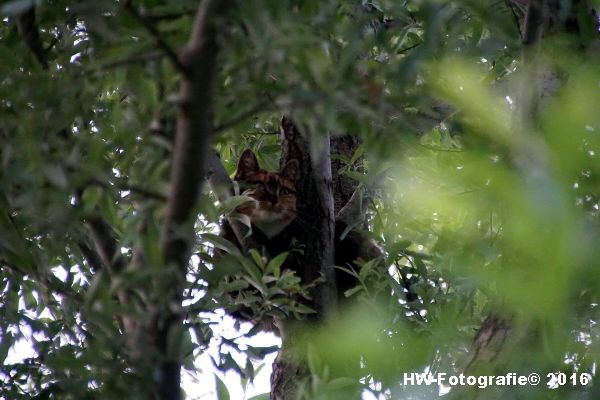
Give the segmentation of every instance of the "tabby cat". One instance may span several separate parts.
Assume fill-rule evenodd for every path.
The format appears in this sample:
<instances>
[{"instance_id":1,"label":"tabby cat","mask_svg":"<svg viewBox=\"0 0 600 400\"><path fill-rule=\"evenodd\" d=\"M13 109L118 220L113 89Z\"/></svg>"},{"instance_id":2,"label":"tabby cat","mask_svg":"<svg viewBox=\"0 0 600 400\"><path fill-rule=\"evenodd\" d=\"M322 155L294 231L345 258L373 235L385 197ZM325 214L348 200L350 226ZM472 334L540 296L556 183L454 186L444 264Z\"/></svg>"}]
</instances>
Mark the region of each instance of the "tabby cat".
<instances>
[{"instance_id":1,"label":"tabby cat","mask_svg":"<svg viewBox=\"0 0 600 400\"><path fill-rule=\"evenodd\" d=\"M255 154L247 148L240 157L234 180L238 182L241 194L254 199L254 203L247 204L236 210L247 215L255 227L269 240L281 233L286 227L296 219L297 213L296 204L297 200L296 193L296 186L300 173L298 160L291 160L278 172L269 172L260 168Z\"/></svg>"},{"instance_id":2,"label":"tabby cat","mask_svg":"<svg viewBox=\"0 0 600 400\"><path fill-rule=\"evenodd\" d=\"M238 185L240 194L255 200L238 206L236 212L248 216L252 226L252 236L254 244L262 247L256 250L269 257L273 257L283 252L290 251L295 238L311 234L303 229L310 229L297 221L298 217L297 203L298 197L297 184L300 178L301 169L298 160L293 159L287 162L279 172L270 172L260 168L257 158L251 150L247 149L241 155L234 178ZM337 221L335 227L335 265L355 270L359 268L356 260L361 259L366 260L374 258L381 254L375 243L354 229L348 232L342 240L340 237L347 227L343 222ZM297 252L290 252L282 268L293 270L306 284L311 283L303 269L303 256ZM343 300L343 293L358 284L356 278L344 271L336 270L336 283L340 299ZM221 235L242 249L229 225L224 220ZM248 309L241 309L231 315L245 319L252 318Z\"/></svg>"}]
</instances>

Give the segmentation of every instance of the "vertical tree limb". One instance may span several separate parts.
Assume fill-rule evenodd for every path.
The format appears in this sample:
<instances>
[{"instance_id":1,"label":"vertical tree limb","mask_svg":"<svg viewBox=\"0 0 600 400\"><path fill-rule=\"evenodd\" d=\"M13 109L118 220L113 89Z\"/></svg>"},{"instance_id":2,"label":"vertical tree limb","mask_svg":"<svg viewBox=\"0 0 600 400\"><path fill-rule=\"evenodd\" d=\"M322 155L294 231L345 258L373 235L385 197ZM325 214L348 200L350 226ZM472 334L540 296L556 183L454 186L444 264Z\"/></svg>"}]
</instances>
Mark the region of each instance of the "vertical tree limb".
<instances>
[{"instance_id":1,"label":"vertical tree limb","mask_svg":"<svg viewBox=\"0 0 600 400\"><path fill-rule=\"evenodd\" d=\"M114 235L113 229L103 218L94 216L87 219L85 224L88 226L91 236L96 248L96 252L105 268L111 273L117 273L122 271L125 267L127 263L119 250L117 241Z\"/></svg>"},{"instance_id":2,"label":"vertical tree limb","mask_svg":"<svg viewBox=\"0 0 600 400\"><path fill-rule=\"evenodd\" d=\"M484 363L488 364L496 361L499 355L503 351L512 331L512 321L508 318L498 315L494 313L490 313L484 321L478 330L471 346L469 358L464 369L466 372L470 372L478 366Z\"/></svg>"},{"instance_id":3,"label":"vertical tree limb","mask_svg":"<svg viewBox=\"0 0 600 400\"><path fill-rule=\"evenodd\" d=\"M179 354L168 348L170 338L182 330L182 315L180 309L182 292L193 236L194 208L196 204L201 181L205 174L207 152L212 131L213 99L213 89L216 78L216 61L218 49L217 38L217 21L219 16L225 9L230 1L216 0L204 0L199 6L189 40L180 53L179 59L187 74L182 74L174 151L166 213L161 233L161 248L166 268L170 273L159 284L159 288L163 291L153 319L156 330L156 347L162 359L157 378L157 391L162 399L178 400L181 398L180 379L181 362Z\"/></svg>"},{"instance_id":4,"label":"vertical tree limb","mask_svg":"<svg viewBox=\"0 0 600 400\"><path fill-rule=\"evenodd\" d=\"M89 265L98 272L100 268L105 269L112 280L126 269L128 262L124 256L120 253L118 241L115 237L112 227L101 217L93 217L87 219L86 223L96 250L87 247L84 242L79 245L81 251ZM149 353L144 350L148 344L148 337L142 324L136 318L126 315L119 315L117 319L124 334L127 354L134 360L139 361L148 361ZM128 288L121 288L116 292L116 297L123 306L131 306L132 298L131 294Z\"/></svg>"},{"instance_id":5,"label":"vertical tree limb","mask_svg":"<svg viewBox=\"0 0 600 400\"><path fill-rule=\"evenodd\" d=\"M317 311L321 314L321 318L333 315L337 308L337 293L334 264L334 251L335 219L334 200L332 182L330 136L326 134L319 138L313 136L311 140L319 142L312 146L317 149L312 158L312 177L315 187L315 202L313 206L321 217L319 226L317 228L318 236L307 243L307 255L311 256L315 263L315 268L325 279L325 283L317 291L315 299Z\"/></svg>"},{"instance_id":6,"label":"vertical tree limb","mask_svg":"<svg viewBox=\"0 0 600 400\"><path fill-rule=\"evenodd\" d=\"M337 216L340 211L350 200L354 193L358 183L356 180L351 178L339 172L346 165L341 159L332 159L331 162L333 189L335 212ZM331 154L342 155L349 157L353 156L361 143L360 139L354 136L348 135L333 137L330 139L331 149ZM355 162L353 167L359 172L363 172L363 158L359 157Z\"/></svg>"},{"instance_id":7,"label":"vertical tree limb","mask_svg":"<svg viewBox=\"0 0 600 400\"><path fill-rule=\"evenodd\" d=\"M211 152L208 157L207 176L207 181L210 189L221 203L234 195L233 183L230 178L217 155ZM246 254L249 248L260 248L252 236L245 237L248 229L239 222L225 216L226 222L233 232L243 253Z\"/></svg>"},{"instance_id":8,"label":"vertical tree limb","mask_svg":"<svg viewBox=\"0 0 600 400\"><path fill-rule=\"evenodd\" d=\"M311 146L307 137L300 132L291 119L284 117L281 123L281 133L282 151L280 163L282 166L294 159L299 161L301 172L297 191L302 194L298 199L298 219L296 236L305 247L301 269L297 272L305 282L310 282L320 277L325 277L326 283L316 286L312 293L317 313L315 318L321 322L330 316L334 315L337 308L337 293L334 264L335 248L335 214L352 195L356 187L356 183L344 181L336 170L341 167L342 163L332 163L331 154L333 148L348 157L354 153L357 144L352 139L340 144L328 135L318 138L309 138L318 142ZM299 384L308 377L309 371L305 361L297 358L304 351L297 348L310 340L306 327L307 321L285 321L282 331L282 348L274 364L271 379L271 399L293 399L298 394ZM338 179L332 182L335 175Z\"/></svg>"},{"instance_id":9,"label":"vertical tree limb","mask_svg":"<svg viewBox=\"0 0 600 400\"><path fill-rule=\"evenodd\" d=\"M296 236L305 246L302 269L297 272L304 282L311 282L322 276L330 279L333 283L327 284L328 291L334 290L334 278L328 275L333 273L332 269L334 250L333 240L334 234L334 207L329 136L322 138L320 143L314 146L318 150L316 154L311 154L311 146L306 136L300 132L291 119L284 117L281 123L282 137L281 135L282 150L280 162L281 166L294 159L298 160L301 169L300 178L297 184L298 192L302 194L298 199L298 224ZM325 299L320 293L322 287L318 286L314 294L319 314L330 306L324 304Z\"/></svg>"},{"instance_id":10,"label":"vertical tree limb","mask_svg":"<svg viewBox=\"0 0 600 400\"><path fill-rule=\"evenodd\" d=\"M139 10L133 5L131 0L125 0L123 3L123 7L129 11L151 35L154 39L156 46L161 49L164 54L168 57L171 62L180 73L185 76L188 73L186 65L181 61L177 54L169 44L165 40L160 32L155 25L153 19L145 15L145 13Z\"/></svg>"},{"instance_id":11,"label":"vertical tree limb","mask_svg":"<svg viewBox=\"0 0 600 400\"><path fill-rule=\"evenodd\" d=\"M206 157L212 130L212 109L213 85L216 78L216 61L217 51L215 14L217 10L222 8L226 1L204 0L198 10L190 39L181 52L180 59L190 75L182 77L176 133L170 182L171 186L168 196L166 216L161 234L161 246L166 261L176 263L181 269L185 269L188 255L190 237L183 237L175 232L186 222L192 222L189 217L196 202L201 180L205 174Z\"/></svg>"},{"instance_id":12,"label":"vertical tree limb","mask_svg":"<svg viewBox=\"0 0 600 400\"><path fill-rule=\"evenodd\" d=\"M37 24L35 10L35 6L32 7L17 17L16 22L17 27L25 43L44 70L48 70L49 66L45 50L39 33L39 29Z\"/></svg>"}]
</instances>

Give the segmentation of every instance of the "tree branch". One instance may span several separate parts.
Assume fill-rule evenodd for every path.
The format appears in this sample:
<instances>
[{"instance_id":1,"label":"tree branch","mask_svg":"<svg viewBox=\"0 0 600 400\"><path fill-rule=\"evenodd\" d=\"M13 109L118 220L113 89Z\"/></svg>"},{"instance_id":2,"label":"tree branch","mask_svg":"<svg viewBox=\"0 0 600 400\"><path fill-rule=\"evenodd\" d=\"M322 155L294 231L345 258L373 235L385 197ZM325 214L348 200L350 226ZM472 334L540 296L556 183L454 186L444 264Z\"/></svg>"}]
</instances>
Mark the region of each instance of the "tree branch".
<instances>
[{"instance_id":1,"label":"tree branch","mask_svg":"<svg viewBox=\"0 0 600 400\"><path fill-rule=\"evenodd\" d=\"M91 249L82 243L78 244L83 255L90 266L94 269L98 270L102 267L106 268L110 276L113 277L124 270L127 266L127 262L124 256L120 253L118 243L114 235L112 227L101 217L94 217L86 219L86 224L91 234L96 250ZM147 348L149 335L146 328L137 318L127 315L117 315L117 320L122 327L125 334L126 349L130 357L135 360L148 360L150 355ZM133 307L131 292L126 287L116 292L116 296L122 307Z\"/></svg>"},{"instance_id":2,"label":"tree branch","mask_svg":"<svg viewBox=\"0 0 600 400\"><path fill-rule=\"evenodd\" d=\"M217 198L218 201L223 202L234 195L233 184L216 153L212 152L208 155L207 179L208 185ZM246 237L247 228L237 221L226 216L226 221L233 232L243 253L246 254L249 248L260 248L252 236Z\"/></svg>"},{"instance_id":3,"label":"tree branch","mask_svg":"<svg viewBox=\"0 0 600 400\"><path fill-rule=\"evenodd\" d=\"M318 291L315 299L317 310L322 313L324 318L334 314L337 309L337 297L336 276L334 266L334 248L335 222L332 180L330 137L327 133L317 143L318 151L312 159L313 172L312 176L316 190L316 197L318 201L319 212L322 216L320 225L317 230L320 240L314 240L313 256L318 260L317 270L325 277L326 281ZM311 251L309 242L307 246L307 251ZM318 139L313 136L313 140Z\"/></svg>"},{"instance_id":4,"label":"tree branch","mask_svg":"<svg viewBox=\"0 0 600 400\"><path fill-rule=\"evenodd\" d=\"M160 50L164 52L174 66L183 76L187 76L188 72L185 64L181 62L175 50L166 42L161 33L155 25L151 17L148 17L143 10L139 10L133 5L131 0L124 0L123 6L150 34L154 39L156 45Z\"/></svg>"},{"instance_id":5,"label":"tree branch","mask_svg":"<svg viewBox=\"0 0 600 400\"><path fill-rule=\"evenodd\" d=\"M109 61L96 66L85 70L85 72L93 72L97 71L106 70L119 67L126 65L137 63L141 63L158 60L165 56L165 53L161 51L155 51L150 53L144 54L137 54L126 57L112 61Z\"/></svg>"},{"instance_id":6,"label":"tree branch","mask_svg":"<svg viewBox=\"0 0 600 400\"><path fill-rule=\"evenodd\" d=\"M540 74L537 56L537 52L544 28L545 23L544 18L544 12L545 0L530 0L526 13L522 43L523 45L522 53L523 73L523 83L527 84L522 86L519 101L520 105L518 112L522 122L531 121L537 116L540 91Z\"/></svg>"},{"instance_id":7,"label":"tree branch","mask_svg":"<svg viewBox=\"0 0 600 400\"><path fill-rule=\"evenodd\" d=\"M97 254L102 262L102 265L112 273L122 271L127 264L125 259L118 249L118 243L115 238L113 229L103 218L95 216L86 219L86 224L91 233L92 239L95 245Z\"/></svg>"},{"instance_id":8,"label":"tree branch","mask_svg":"<svg viewBox=\"0 0 600 400\"><path fill-rule=\"evenodd\" d=\"M213 86L216 75L216 60L217 50L215 21L208 18L217 13L217 7L222 8L228 1L206 0L199 6L190 39L181 53L181 61L189 74L182 77L179 102L179 110L170 182L171 186L167 201L167 211L161 234L161 246L167 264L173 262L184 271L187 261L189 248L188 242L176 232L189 218L196 202L201 180L205 175L207 149L213 129L212 124L212 98Z\"/></svg>"},{"instance_id":9,"label":"tree branch","mask_svg":"<svg viewBox=\"0 0 600 400\"><path fill-rule=\"evenodd\" d=\"M160 13L158 14L148 15L148 18L155 22L164 21L169 21L173 20L178 19L185 16L193 16L197 10L193 9L186 9L181 11L169 12Z\"/></svg>"},{"instance_id":10,"label":"tree branch","mask_svg":"<svg viewBox=\"0 0 600 400\"><path fill-rule=\"evenodd\" d=\"M217 154L211 151L208 156L207 175L207 181L211 190L212 190L219 201L223 201L234 195L233 183L222 164Z\"/></svg>"},{"instance_id":11,"label":"tree branch","mask_svg":"<svg viewBox=\"0 0 600 400\"><path fill-rule=\"evenodd\" d=\"M38 266L36 260L41 259L33 254L39 250L36 246L30 246L29 241L25 239L10 210L7 202L2 201L5 211L0 214L0 227L3 231L3 239L8 240L8 244L0 242L0 264L14 272L22 278L29 276L48 289L54 292L65 296L81 304L83 300L80 294L71 290L71 287L67 285L52 274L48 273L49 269L47 265ZM13 264L4 254L6 252L16 252L21 260L20 265ZM11 245L7 246L11 241Z\"/></svg>"},{"instance_id":12,"label":"tree branch","mask_svg":"<svg viewBox=\"0 0 600 400\"><path fill-rule=\"evenodd\" d=\"M98 177L92 176L88 178L90 183L101 187L107 189L112 189L116 188L120 191L129 191L131 192L147 198L161 201L165 201L166 197L164 194L151 190L145 188L141 186L127 182L127 180L118 178L116 182L106 181Z\"/></svg>"},{"instance_id":13,"label":"tree branch","mask_svg":"<svg viewBox=\"0 0 600 400\"><path fill-rule=\"evenodd\" d=\"M8 269L23 279L27 276L31 276L36 282L44 286L53 293L61 295L73 301L77 304L80 305L84 303L84 297L79 293L74 291L68 286L54 275L42 276L37 271L31 272L27 272L15 265L9 263L4 259L0 258L0 263L3 267Z\"/></svg>"},{"instance_id":14,"label":"tree branch","mask_svg":"<svg viewBox=\"0 0 600 400\"><path fill-rule=\"evenodd\" d=\"M495 361L503 350L513 328L511 319L491 313L490 313L482 324L477 333L470 350L470 356L466 363L465 372L471 372L481 365Z\"/></svg>"},{"instance_id":15,"label":"tree branch","mask_svg":"<svg viewBox=\"0 0 600 400\"><path fill-rule=\"evenodd\" d=\"M77 245L79 248L83 256L93 272L95 273L99 272L102 268L102 261L98 253L91 248L86 244L80 241Z\"/></svg>"},{"instance_id":16,"label":"tree branch","mask_svg":"<svg viewBox=\"0 0 600 400\"><path fill-rule=\"evenodd\" d=\"M525 47L533 45L539 42L543 29L543 8L544 0L531 0L529 3L526 14L525 21L524 32L522 36L522 42Z\"/></svg>"},{"instance_id":17,"label":"tree branch","mask_svg":"<svg viewBox=\"0 0 600 400\"><path fill-rule=\"evenodd\" d=\"M523 40L523 35L519 19L519 17L516 12L513 5L511 0L505 0L506 5L510 10L516 25L521 40Z\"/></svg>"},{"instance_id":18,"label":"tree branch","mask_svg":"<svg viewBox=\"0 0 600 400\"><path fill-rule=\"evenodd\" d=\"M234 117L230 120L225 122L220 125L216 126L213 131L217 133L230 128L242 122L257 113L265 110L267 106L271 101L270 99L265 99L257 104L257 105L246 111Z\"/></svg>"},{"instance_id":19,"label":"tree branch","mask_svg":"<svg viewBox=\"0 0 600 400\"><path fill-rule=\"evenodd\" d=\"M33 6L18 17L16 21L17 28L27 46L45 71L49 68L45 50L40 36L35 13L35 6Z\"/></svg>"},{"instance_id":20,"label":"tree branch","mask_svg":"<svg viewBox=\"0 0 600 400\"><path fill-rule=\"evenodd\" d=\"M154 344L160 355L160 363L158 369L160 378L157 382L157 393L163 400L177 400L181 399L180 378L181 362L180 355L169 350L169 338L182 329L182 313L179 306L174 309L173 305L181 305L183 288L193 235L194 210L202 179L205 175L207 150L212 131L213 101L213 88L217 73L216 67L218 47L217 42L217 18L231 2L222 0L204 0L198 8L189 40L178 57L169 52L168 56L174 62L182 76L179 101L179 106L170 182L171 185L167 201L165 218L161 232L160 244L166 268L169 272L157 282L161 295L152 317L152 329L155 333ZM160 38L152 24L147 24L147 29L154 33L155 38ZM157 40L166 52L171 48Z\"/></svg>"},{"instance_id":21,"label":"tree branch","mask_svg":"<svg viewBox=\"0 0 600 400\"><path fill-rule=\"evenodd\" d=\"M294 159L299 161L301 172L297 187L298 191L303 194L298 199L298 213L301 217L303 228L296 232L300 241L305 244L302 269L298 271L302 280L306 282L311 282L320 277L326 277L326 284L316 286L314 293L314 297L319 317L327 315L329 311L335 310L337 301L334 262L334 205L332 189L332 177L329 134L320 139L319 143L315 143L316 152L311 152L308 140L298 129L290 118L284 117L281 122L282 138L282 152L280 162L282 166Z\"/></svg>"}]
</instances>

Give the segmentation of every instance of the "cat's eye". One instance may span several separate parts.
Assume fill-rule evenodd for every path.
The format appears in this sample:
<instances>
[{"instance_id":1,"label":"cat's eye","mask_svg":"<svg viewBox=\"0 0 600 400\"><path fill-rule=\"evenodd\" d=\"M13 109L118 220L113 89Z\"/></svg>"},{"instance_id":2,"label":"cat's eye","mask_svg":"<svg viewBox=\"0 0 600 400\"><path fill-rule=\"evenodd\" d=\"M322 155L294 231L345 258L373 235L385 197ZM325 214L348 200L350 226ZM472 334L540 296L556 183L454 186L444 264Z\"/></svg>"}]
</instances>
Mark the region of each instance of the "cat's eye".
<instances>
[{"instance_id":1,"label":"cat's eye","mask_svg":"<svg viewBox=\"0 0 600 400\"><path fill-rule=\"evenodd\" d=\"M281 189L279 193L281 193L279 194L285 196L290 194L290 191L288 189L284 188L282 189Z\"/></svg>"}]
</instances>

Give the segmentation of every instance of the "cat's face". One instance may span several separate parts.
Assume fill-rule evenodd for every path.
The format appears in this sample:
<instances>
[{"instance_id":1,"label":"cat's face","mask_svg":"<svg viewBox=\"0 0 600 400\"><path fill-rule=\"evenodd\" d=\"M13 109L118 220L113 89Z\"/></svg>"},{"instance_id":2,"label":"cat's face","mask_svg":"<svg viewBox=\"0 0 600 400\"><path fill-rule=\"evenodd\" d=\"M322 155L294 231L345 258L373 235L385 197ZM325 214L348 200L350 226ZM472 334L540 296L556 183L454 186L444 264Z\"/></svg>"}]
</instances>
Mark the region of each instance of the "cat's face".
<instances>
[{"instance_id":1,"label":"cat's face","mask_svg":"<svg viewBox=\"0 0 600 400\"><path fill-rule=\"evenodd\" d=\"M298 160L291 160L285 165L280 172L269 172L259 168L257 159L253 152L247 148L241 155L234 179L240 184L242 194L257 201L253 204L242 206L238 211L249 216L254 225L270 238L278 234L290 224L297 217L296 200L296 185L300 173Z\"/></svg>"}]
</instances>

